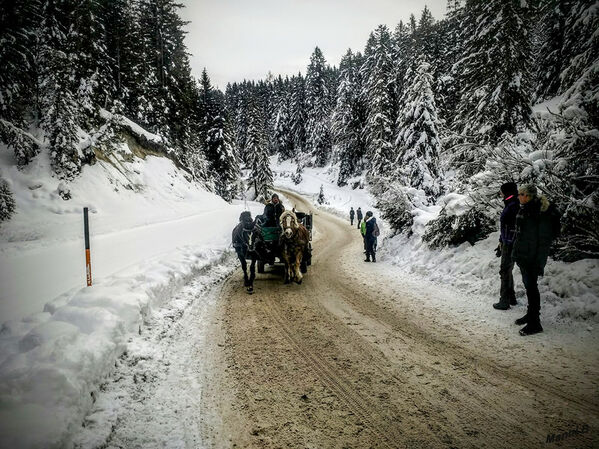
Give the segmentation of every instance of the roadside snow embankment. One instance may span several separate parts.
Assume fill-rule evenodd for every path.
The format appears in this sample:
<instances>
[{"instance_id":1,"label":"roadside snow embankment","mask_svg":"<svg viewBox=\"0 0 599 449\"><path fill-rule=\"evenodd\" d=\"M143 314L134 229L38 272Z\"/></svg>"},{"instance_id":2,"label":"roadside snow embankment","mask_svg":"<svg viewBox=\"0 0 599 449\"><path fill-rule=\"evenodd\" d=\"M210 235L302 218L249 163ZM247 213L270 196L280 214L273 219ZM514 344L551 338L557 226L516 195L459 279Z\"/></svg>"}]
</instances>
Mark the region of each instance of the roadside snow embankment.
<instances>
[{"instance_id":1,"label":"roadside snow embankment","mask_svg":"<svg viewBox=\"0 0 599 449\"><path fill-rule=\"evenodd\" d=\"M231 258L230 233L243 207L241 203L230 205L193 182L167 158L148 155L135 156L124 143L120 152L99 156L96 165L85 167L80 177L67 186L50 176L48 155L43 152L28 166L21 170L16 168L8 151L0 151L0 167L15 196L18 213L0 228L0 324L0 442L0 447L25 448L47 448L67 445L73 429L78 426L94 400L98 386L114 367L115 360L125 351L130 334L138 331L149 311L169 300L174 292L200 272L205 272ZM93 287L85 287L85 273L82 207L90 207L90 221ZM215 276L222 276L222 270L215 270ZM251 209L262 210L255 203Z\"/></svg>"},{"instance_id":2,"label":"roadside snow embankment","mask_svg":"<svg viewBox=\"0 0 599 449\"><path fill-rule=\"evenodd\" d=\"M287 161L279 163L271 159L276 185L297 191L312 197L315 205L349 220L349 208L361 206L363 211L373 210L381 229L382 237L378 239L379 262L387 261L405 273L415 275L423 280L454 287L457 291L466 293L469 299L477 302L472 305L485 320L497 312L490 306L499 299L499 258L495 257L494 250L498 243L498 231L473 246L468 243L455 247L447 247L440 249L431 249L421 240L428 222L438 217L443 205L448 214L459 216L467 210L466 203L468 199L465 195L452 192L439 199L438 205L426 206L423 202L411 211L414 219L411 236L397 235L390 238L383 238L391 232L373 205L375 200L365 188L352 189L352 185L364 186L365 180L358 178L351 180L346 187L338 187L335 183L338 171L335 165L322 168L304 168L301 181L297 186L290 177L296 171L296 165ZM593 324L599 323L599 260L588 259L570 263L549 259L544 277L539 278L543 322L568 323L584 326L590 331ZM519 302L518 313L526 311L526 296L518 267L514 267L513 273ZM448 296L444 294L443 305L447 310L457 309L462 306L463 298L449 298L454 303L448 303ZM315 202L322 184L325 203L320 205Z\"/></svg>"}]
</instances>

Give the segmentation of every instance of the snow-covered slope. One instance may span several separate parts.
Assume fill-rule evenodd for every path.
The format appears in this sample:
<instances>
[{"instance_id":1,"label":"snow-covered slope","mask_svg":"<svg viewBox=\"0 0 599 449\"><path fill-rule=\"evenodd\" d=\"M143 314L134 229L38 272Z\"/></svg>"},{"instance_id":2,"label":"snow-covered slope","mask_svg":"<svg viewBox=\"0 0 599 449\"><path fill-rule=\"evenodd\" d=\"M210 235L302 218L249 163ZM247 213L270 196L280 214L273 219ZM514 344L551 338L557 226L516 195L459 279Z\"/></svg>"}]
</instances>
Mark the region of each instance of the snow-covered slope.
<instances>
[{"instance_id":1,"label":"snow-covered slope","mask_svg":"<svg viewBox=\"0 0 599 449\"><path fill-rule=\"evenodd\" d=\"M136 331L149 309L169 299L171 294L199 271L231 258L230 233L245 205L241 202L231 205L194 183L167 158L146 154L138 147L132 149L124 143L120 152L108 156L100 154L96 165L85 167L80 177L66 186L50 176L48 155L42 152L25 170L18 170L9 151L0 147L0 169L15 195L17 213L0 227L0 353L0 447L52 447L64 444L73 426L78 426L93 400L94 392L126 347L127 335ZM86 288L82 209L89 206L90 218L93 287ZM249 203L252 212L262 211L259 204ZM63 200L66 190L70 190L70 200Z\"/></svg>"}]
</instances>

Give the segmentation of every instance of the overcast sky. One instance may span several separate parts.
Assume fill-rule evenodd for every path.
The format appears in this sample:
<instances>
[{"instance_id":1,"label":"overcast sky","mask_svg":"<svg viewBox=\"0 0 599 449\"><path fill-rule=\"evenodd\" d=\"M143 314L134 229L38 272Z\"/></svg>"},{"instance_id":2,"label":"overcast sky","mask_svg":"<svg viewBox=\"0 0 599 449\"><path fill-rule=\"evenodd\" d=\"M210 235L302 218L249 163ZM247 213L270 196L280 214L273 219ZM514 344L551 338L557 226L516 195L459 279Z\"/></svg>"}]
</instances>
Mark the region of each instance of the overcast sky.
<instances>
[{"instance_id":1,"label":"overcast sky","mask_svg":"<svg viewBox=\"0 0 599 449\"><path fill-rule=\"evenodd\" d=\"M362 51L370 32L380 24L386 24L392 31L400 20L406 21L412 12L418 19L424 6L428 6L436 20L443 19L447 0L196 0L182 0L185 7L180 10L183 19L192 22L185 28L188 32L186 43L191 56L191 65L194 76L199 77L203 68L207 69L213 84L224 90L228 82L265 78L270 70L275 75L291 75L300 71L304 74L315 46L320 46L329 65L338 65L343 54L350 48L354 51Z\"/></svg>"}]
</instances>

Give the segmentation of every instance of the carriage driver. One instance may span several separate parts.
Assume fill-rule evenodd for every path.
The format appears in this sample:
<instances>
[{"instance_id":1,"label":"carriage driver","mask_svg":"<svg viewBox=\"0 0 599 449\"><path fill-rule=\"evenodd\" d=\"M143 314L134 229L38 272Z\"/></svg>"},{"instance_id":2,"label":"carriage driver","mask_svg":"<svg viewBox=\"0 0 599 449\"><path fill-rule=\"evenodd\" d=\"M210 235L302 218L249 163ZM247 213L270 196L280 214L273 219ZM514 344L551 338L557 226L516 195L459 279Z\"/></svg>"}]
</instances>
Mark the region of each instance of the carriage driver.
<instances>
[{"instance_id":1,"label":"carriage driver","mask_svg":"<svg viewBox=\"0 0 599 449\"><path fill-rule=\"evenodd\" d=\"M279 219L281 215L285 209L277 194L273 194L269 203L267 203L264 209L263 216L265 219L264 227L275 227L279 226Z\"/></svg>"}]
</instances>

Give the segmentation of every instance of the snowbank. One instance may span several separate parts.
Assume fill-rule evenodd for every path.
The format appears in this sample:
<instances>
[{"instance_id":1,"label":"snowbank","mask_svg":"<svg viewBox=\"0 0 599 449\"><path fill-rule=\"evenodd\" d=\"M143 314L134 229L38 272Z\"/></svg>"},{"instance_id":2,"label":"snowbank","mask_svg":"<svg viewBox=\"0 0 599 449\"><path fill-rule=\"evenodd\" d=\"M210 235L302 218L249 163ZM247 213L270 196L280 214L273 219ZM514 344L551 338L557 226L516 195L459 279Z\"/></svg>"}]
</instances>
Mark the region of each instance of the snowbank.
<instances>
[{"instance_id":1,"label":"snowbank","mask_svg":"<svg viewBox=\"0 0 599 449\"><path fill-rule=\"evenodd\" d=\"M134 158L127 147L111 155L100 154L96 165L84 167L82 175L67 186L50 176L49 157L44 151L24 170L16 169L11 153L0 147L0 169L15 195L17 214L0 226L0 320L3 324L0 330L0 447L46 448L63 446L93 402L98 386L114 366L115 361L126 349L129 336L138 330L148 312L171 298L173 293L199 272L230 258L230 233L244 207L241 202L231 205L195 184L167 158L148 156L144 159ZM91 243L93 287L85 287L82 209L85 205L90 208ZM69 189L71 199L64 201L59 190ZM262 205L249 203L252 213L261 212Z\"/></svg>"}]
</instances>

